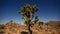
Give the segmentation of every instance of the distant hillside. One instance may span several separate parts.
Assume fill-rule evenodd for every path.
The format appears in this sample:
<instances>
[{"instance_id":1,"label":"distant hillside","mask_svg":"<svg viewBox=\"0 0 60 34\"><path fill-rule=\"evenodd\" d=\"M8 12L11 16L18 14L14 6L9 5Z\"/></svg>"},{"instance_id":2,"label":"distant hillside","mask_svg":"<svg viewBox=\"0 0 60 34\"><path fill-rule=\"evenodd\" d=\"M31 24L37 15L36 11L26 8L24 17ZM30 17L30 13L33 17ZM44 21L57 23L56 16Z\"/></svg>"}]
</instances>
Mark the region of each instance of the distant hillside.
<instances>
[{"instance_id":1,"label":"distant hillside","mask_svg":"<svg viewBox=\"0 0 60 34\"><path fill-rule=\"evenodd\" d=\"M60 29L58 25L58 29L56 28L58 24L59 26L60 22L60 21L49 21L48 24L42 23L44 22L34 23L33 26L32 24L30 28L31 28L33 34L60 34ZM26 25L22 25L12 21L10 22L9 22L5 24L0 24L0 34L28 34L29 33L28 29Z\"/></svg>"},{"instance_id":2,"label":"distant hillside","mask_svg":"<svg viewBox=\"0 0 60 34\"><path fill-rule=\"evenodd\" d=\"M60 27L60 21L49 21L48 24L55 27Z\"/></svg>"}]
</instances>

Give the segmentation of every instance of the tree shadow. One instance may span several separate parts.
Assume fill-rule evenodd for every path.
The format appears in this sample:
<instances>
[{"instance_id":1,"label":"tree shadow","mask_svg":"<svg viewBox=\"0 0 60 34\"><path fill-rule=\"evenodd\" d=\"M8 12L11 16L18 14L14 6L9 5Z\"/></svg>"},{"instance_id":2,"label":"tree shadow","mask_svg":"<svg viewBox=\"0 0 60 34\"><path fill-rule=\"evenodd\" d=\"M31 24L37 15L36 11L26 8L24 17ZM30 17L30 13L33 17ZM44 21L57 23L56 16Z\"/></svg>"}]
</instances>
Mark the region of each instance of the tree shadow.
<instances>
[{"instance_id":1,"label":"tree shadow","mask_svg":"<svg viewBox=\"0 0 60 34\"><path fill-rule=\"evenodd\" d=\"M21 34L28 34L28 32L22 31Z\"/></svg>"}]
</instances>

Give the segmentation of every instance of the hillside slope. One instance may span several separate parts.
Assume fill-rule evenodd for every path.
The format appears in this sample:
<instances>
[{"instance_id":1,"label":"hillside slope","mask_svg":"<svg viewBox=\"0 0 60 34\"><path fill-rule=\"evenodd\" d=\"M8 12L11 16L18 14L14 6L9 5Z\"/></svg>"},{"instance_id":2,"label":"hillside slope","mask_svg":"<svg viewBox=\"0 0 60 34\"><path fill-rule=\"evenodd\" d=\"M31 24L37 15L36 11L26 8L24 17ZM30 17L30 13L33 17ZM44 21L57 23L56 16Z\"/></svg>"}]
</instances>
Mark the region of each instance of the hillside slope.
<instances>
[{"instance_id":1,"label":"hillside slope","mask_svg":"<svg viewBox=\"0 0 60 34\"><path fill-rule=\"evenodd\" d=\"M59 27L60 20L58 24L58 22L48 22L48 25L44 23L36 23L33 25L31 26L33 27L30 27L32 31L33 34L60 34L60 25ZM22 25L15 22L11 22L4 24L0 24L0 34L24 34L22 33L27 34L29 33L28 29L26 25Z\"/></svg>"}]
</instances>

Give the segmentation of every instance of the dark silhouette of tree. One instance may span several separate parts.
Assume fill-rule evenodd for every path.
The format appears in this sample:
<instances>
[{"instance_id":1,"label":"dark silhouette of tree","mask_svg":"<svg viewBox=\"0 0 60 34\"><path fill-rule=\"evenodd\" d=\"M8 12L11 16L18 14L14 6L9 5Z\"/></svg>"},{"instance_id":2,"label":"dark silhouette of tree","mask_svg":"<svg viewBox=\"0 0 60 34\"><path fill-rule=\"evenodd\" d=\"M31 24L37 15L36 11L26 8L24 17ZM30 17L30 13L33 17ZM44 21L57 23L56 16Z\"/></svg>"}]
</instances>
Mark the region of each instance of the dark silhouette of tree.
<instances>
[{"instance_id":1,"label":"dark silhouette of tree","mask_svg":"<svg viewBox=\"0 0 60 34\"><path fill-rule=\"evenodd\" d=\"M35 5L26 4L24 7L22 7L20 12L18 13L22 15L24 20L25 20L25 24L28 26L29 34L32 34L32 32L30 28L31 26L31 22L34 17L35 11L36 13L38 9L37 8Z\"/></svg>"},{"instance_id":2,"label":"dark silhouette of tree","mask_svg":"<svg viewBox=\"0 0 60 34\"><path fill-rule=\"evenodd\" d=\"M39 21L38 16L36 16L34 22L35 23L37 23Z\"/></svg>"}]
</instances>

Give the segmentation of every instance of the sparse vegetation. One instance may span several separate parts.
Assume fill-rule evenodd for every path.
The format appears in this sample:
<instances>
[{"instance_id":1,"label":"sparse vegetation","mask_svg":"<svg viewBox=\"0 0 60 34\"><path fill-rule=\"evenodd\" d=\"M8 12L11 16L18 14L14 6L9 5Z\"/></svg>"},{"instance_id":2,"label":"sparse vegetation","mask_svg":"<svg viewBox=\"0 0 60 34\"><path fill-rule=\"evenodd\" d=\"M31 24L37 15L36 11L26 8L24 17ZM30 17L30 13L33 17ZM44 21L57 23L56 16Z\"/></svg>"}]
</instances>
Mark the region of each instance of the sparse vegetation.
<instances>
[{"instance_id":1,"label":"sparse vegetation","mask_svg":"<svg viewBox=\"0 0 60 34\"><path fill-rule=\"evenodd\" d=\"M60 33L60 29L59 26L57 26L56 25L54 26L54 24L53 25L51 25L53 23L49 24L49 22L48 22L48 30L47 30L47 27L46 24L43 24L44 25L40 24L40 25L38 25L39 23L34 24L31 28L32 31L32 34L59 34ZM22 34L27 33L29 34L29 31L28 29L27 26L24 25L21 25L20 23L18 27L18 23L15 22L11 22L12 25L16 24L15 26L17 27L14 27L14 26L9 25L11 23L9 22L8 24L4 24L4 25L1 24L0 26L3 26L4 27L3 29L0 29L0 33L5 34L6 32L8 34L10 33L10 34L15 34L16 33L16 34L21 34L22 31ZM58 29L54 28L57 27ZM41 25L41 26L40 26ZM51 25L51 26L50 25ZM53 26L54 26L54 27ZM23 32L24 31L24 32Z\"/></svg>"}]
</instances>

